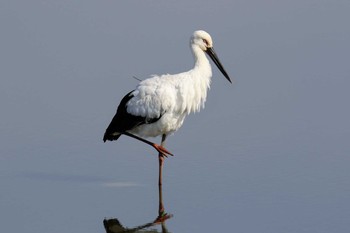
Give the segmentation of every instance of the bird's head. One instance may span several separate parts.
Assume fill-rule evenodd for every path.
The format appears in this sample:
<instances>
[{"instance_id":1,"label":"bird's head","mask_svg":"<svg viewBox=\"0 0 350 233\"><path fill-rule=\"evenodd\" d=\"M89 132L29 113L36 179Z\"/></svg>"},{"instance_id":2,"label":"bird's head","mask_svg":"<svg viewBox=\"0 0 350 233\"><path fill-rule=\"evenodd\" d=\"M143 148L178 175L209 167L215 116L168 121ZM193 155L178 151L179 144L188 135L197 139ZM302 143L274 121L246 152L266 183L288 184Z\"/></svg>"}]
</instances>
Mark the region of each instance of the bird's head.
<instances>
[{"instance_id":1,"label":"bird's head","mask_svg":"<svg viewBox=\"0 0 350 233\"><path fill-rule=\"evenodd\" d=\"M218 57L213 48L213 42L211 36L206 32L202 30L198 30L193 33L193 34L191 38L191 45L193 46L197 46L203 51L211 58L218 68L229 82L232 83L232 82L229 76L225 70Z\"/></svg>"},{"instance_id":2,"label":"bird's head","mask_svg":"<svg viewBox=\"0 0 350 233\"><path fill-rule=\"evenodd\" d=\"M200 47L203 51L205 51L209 48L212 48L213 46L213 42L211 36L206 32L202 30L199 30L194 32L191 39L191 43L196 45Z\"/></svg>"}]
</instances>

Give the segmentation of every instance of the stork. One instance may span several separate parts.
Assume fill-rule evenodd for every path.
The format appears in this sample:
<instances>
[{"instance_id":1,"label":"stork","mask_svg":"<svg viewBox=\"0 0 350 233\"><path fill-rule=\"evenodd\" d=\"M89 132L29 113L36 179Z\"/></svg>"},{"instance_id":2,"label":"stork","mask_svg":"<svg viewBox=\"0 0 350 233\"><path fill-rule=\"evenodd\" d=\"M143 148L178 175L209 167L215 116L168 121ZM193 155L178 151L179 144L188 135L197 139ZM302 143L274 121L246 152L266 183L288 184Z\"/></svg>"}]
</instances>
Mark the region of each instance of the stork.
<instances>
[{"instance_id":1,"label":"stork","mask_svg":"<svg viewBox=\"0 0 350 233\"><path fill-rule=\"evenodd\" d=\"M117 140L122 134L136 139L150 145L158 151L159 165L159 185L162 185L162 170L164 158L173 154L164 147L167 136L178 130L182 125L186 116L193 112L198 112L204 105L207 96L207 92L210 86L212 74L211 66L205 54L209 56L228 81L232 83L230 78L213 49L213 42L211 36L206 32L202 30L198 30L193 33L190 40L190 44L195 60L193 69L186 72L171 75L167 74L151 77L140 82L134 90L130 92L121 100L116 113L106 130L103 138L103 142ZM154 137L162 135L160 145L144 139L144 137Z\"/></svg>"}]
</instances>

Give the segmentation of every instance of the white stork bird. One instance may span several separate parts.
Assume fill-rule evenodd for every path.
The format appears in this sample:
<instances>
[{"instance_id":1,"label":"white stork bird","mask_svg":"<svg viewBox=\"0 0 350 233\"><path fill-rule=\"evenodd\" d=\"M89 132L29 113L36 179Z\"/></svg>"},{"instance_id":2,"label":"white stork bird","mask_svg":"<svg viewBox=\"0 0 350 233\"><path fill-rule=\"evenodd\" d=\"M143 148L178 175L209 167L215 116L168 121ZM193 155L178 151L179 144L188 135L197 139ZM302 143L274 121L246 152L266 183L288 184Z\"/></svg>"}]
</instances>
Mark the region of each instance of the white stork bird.
<instances>
[{"instance_id":1,"label":"white stork bird","mask_svg":"<svg viewBox=\"0 0 350 233\"><path fill-rule=\"evenodd\" d=\"M211 36L203 30L199 30L194 32L190 40L190 44L195 60L194 67L189 71L173 75L167 74L152 77L140 82L135 90L131 91L121 100L116 113L104 134L103 141L112 140L116 140L123 134L144 142L155 148L159 153L159 186L162 182L162 168L164 156L173 155L163 147L167 136L172 133L178 130L182 125L186 116L192 112L198 112L204 105L207 95L207 91L210 86L212 74L211 66L205 54L210 57L228 81L231 82L230 78L219 60L213 48L213 42ZM140 137L153 137L162 135L161 145L159 145Z\"/></svg>"}]
</instances>

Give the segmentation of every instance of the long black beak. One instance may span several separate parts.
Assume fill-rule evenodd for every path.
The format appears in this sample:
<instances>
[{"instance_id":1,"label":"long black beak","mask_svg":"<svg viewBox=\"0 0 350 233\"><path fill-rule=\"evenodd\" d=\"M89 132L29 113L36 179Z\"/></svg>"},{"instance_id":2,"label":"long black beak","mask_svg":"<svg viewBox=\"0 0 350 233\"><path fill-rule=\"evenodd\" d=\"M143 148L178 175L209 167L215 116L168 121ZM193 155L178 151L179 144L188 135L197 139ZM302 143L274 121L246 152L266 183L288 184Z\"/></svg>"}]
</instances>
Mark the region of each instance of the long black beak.
<instances>
[{"instance_id":1,"label":"long black beak","mask_svg":"<svg viewBox=\"0 0 350 233\"><path fill-rule=\"evenodd\" d=\"M229 82L232 83L232 82L229 76L225 70L219 59L216 54L213 48L211 47L212 48L207 48L207 50L205 51L208 55L211 58L218 68Z\"/></svg>"}]
</instances>

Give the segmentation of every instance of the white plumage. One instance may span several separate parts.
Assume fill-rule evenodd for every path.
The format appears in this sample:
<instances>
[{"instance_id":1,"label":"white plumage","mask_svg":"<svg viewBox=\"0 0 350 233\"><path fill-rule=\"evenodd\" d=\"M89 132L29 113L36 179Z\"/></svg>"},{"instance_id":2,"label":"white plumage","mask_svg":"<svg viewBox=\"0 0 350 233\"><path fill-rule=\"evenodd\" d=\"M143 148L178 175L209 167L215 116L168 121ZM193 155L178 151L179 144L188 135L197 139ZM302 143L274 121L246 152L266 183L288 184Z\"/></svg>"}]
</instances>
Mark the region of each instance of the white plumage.
<instances>
[{"instance_id":1,"label":"white plumage","mask_svg":"<svg viewBox=\"0 0 350 233\"><path fill-rule=\"evenodd\" d=\"M181 127L185 118L189 113L199 111L202 106L204 107L207 93L210 83L210 75L200 77L197 72L186 72L181 74L156 76L141 82L132 93L135 96L127 102L127 112L133 115L149 118L157 118L162 115L162 116L159 120L152 124L144 124L132 130L132 132L144 137L154 137L159 135L172 133ZM207 82L198 82L201 78L206 79Z\"/></svg>"},{"instance_id":2,"label":"white plumage","mask_svg":"<svg viewBox=\"0 0 350 233\"><path fill-rule=\"evenodd\" d=\"M195 60L194 68L186 72L172 75L168 74L158 76L154 76L139 83L135 90L126 95L119 106L116 114L106 131L104 141L118 139L121 133L139 139L135 134L143 137L153 137L163 135L162 146L160 146L142 139L141 140L155 147L160 153L160 155L165 155L163 146L166 136L178 130L182 125L186 116L190 113L199 111L204 105L207 95L207 91L210 86L212 73L211 66L205 54L209 55L229 82L231 81L216 55L213 49L213 43L211 37L207 32L201 30L194 32L190 40L190 44Z\"/></svg>"}]
</instances>

